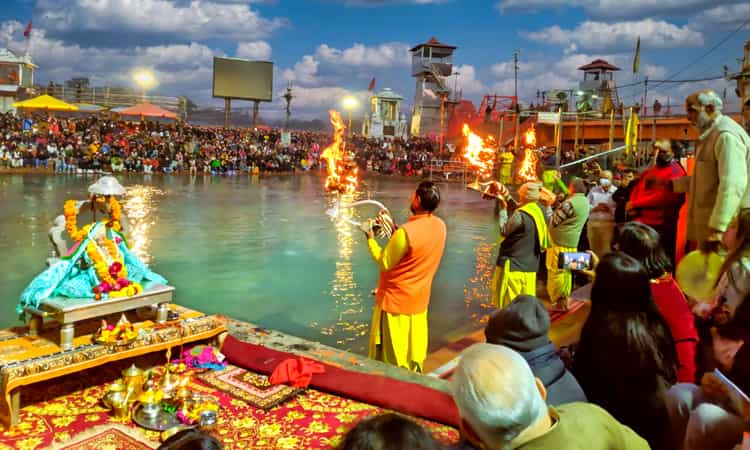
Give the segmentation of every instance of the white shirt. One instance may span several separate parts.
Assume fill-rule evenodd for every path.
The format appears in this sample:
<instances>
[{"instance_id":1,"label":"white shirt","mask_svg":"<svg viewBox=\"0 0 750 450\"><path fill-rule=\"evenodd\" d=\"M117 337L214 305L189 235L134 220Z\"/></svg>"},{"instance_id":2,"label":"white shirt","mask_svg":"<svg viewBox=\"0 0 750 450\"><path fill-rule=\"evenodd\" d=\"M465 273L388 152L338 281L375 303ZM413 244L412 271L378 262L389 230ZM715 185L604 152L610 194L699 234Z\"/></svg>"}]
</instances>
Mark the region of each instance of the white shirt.
<instances>
[{"instance_id":1,"label":"white shirt","mask_svg":"<svg viewBox=\"0 0 750 450\"><path fill-rule=\"evenodd\" d=\"M613 193L618 189L615 186L611 185L606 192L600 185L592 188L587 197L592 209L589 216L589 221L615 221L615 215L616 204L612 198ZM608 207L609 211L593 211L593 208L600 204L604 204Z\"/></svg>"}]
</instances>

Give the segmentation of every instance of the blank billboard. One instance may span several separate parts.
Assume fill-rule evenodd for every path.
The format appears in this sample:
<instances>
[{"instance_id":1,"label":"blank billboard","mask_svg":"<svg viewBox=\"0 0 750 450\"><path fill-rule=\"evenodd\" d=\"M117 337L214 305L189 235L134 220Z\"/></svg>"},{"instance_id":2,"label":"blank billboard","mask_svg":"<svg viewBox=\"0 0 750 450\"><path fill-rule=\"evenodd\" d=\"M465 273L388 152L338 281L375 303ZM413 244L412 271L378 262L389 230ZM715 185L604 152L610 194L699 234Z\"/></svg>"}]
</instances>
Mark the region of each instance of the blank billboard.
<instances>
[{"instance_id":1,"label":"blank billboard","mask_svg":"<svg viewBox=\"0 0 750 450\"><path fill-rule=\"evenodd\" d=\"M231 58L222 58L214 57L213 96L250 100L271 101L273 86L273 63L264 61L253 61Z\"/></svg>"}]
</instances>

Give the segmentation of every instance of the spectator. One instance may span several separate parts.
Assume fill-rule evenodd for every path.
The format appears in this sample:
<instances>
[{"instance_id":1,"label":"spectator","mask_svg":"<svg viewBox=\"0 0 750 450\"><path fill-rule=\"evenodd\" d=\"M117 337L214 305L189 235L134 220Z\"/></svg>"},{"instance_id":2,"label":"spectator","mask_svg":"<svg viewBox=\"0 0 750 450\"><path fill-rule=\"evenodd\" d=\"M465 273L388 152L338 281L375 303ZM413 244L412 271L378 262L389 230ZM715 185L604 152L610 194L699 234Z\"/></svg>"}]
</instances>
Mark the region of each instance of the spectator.
<instances>
[{"instance_id":1,"label":"spectator","mask_svg":"<svg viewBox=\"0 0 750 450\"><path fill-rule=\"evenodd\" d=\"M579 343L574 358L573 372L581 385L589 401L603 407L619 421L629 426L648 441L652 448L661 449L671 448L664 431L669 426L664 397L676 379L677 360L671 335L668 327L652 299L649 274L640 262L621 252L614 252L605 256L598 265L591 292L591 312L583 326Z\"/></svg>"},{"instance_id":2,"label":"spectator","mask_svg":"<svg viewBox=\"0 0 750 450\"><path fill-rule=\"evenodd\" d=\"M577 381L567 369L558 354L555 345L549 340L550 319L547 310L538 298L527 295L519 295L510 305L493 313L485 329L485 336L488 343L506 346L518 352L528 363L535 377L541 380L547 392L547 403L554 406L579 401L586 402L586 397Z\"/></svg>"},{"instance_id":3,"label":"spectator","mask_svg":"<svg viewBox=\"0 0 750 450\"><path fill-rule=\"evenodd\" d=\"M685 297L677 283L671 275L673 268L671 261L665 253L660 244L660 236L653 228L638 222L629 222L619 227L613 246L616 250L624 252L642 263L648 273L651 280L651 293L658 309L668 326L675 344L678 359L677 376L677 382L696 382L696 347L699 339L695 324L695 319Z\"/></svg>"},{"instance_id":4,"label":"spectator","mask_svg":"<svg viewBox=\"0 0 750 450\"><path fill-rule=\"evenodd\" d=\"M591 208L587 229L587 237L592 251L598 255L601 256L609 252L615 224L615 212L616 204L613 199L613 195L617 189L612 183L612 172L605 170L600 172L599 184L590 190L588 197Z\"/></svg>"},{"instance_id":5,"label":"spectator","mask_svg":"<svg viewBox=\"0 0 750 450\"><path fill-rule=\"evenodd\" d=\"M439 450L441 446L428 431L418 424L392 412L361 420L357 425L348 432L339 450L399 450L403 449L424 450Z\"/></svg>"},{"instance_id":6,"label":"spectator","mask_svg":"<svg viewBox=\"0 0 750 450\"><path fill-rule=\"evenodd\" d=\"M620 424L603 409L589 403L569 403L556 408L545 405L546 390L540 381L536 379L525 360L511 349L503 346L481 343L470 347L462 352L456 371L451 379L453 395L462 419L462 431L466 438L479 448L491 450L581 449L594 450L644 450L649 448L647 443L629 428Z\"/></svg>"},{"instance_id":7,"label":"spectator","mask_svg":"<svg viewBox=\"0 0 750 450\"><path fill-rule=\"evenodd\" d=\"M632 190L629 201L626 206L626 211L631 219L648 225L657 231L661 238L662 246L671 260L675 260L677 225L680 209L684 201L684 194L672 192L669 188L670 181L686 176L686 172L675 158L681 151L675 147L675 142L667 139L660 139L653 145L656 151L655 166L648 169L642 174L639 181Z\"/></svg>"},{"instance_id":8,"label":"spectator","mask_svg":"<svg viewBox=\"0 0 750 450\"><path fill-rule=\"evenodd\" d=\"M626 212L626 206L630 198L631 192L639 180L635 177L634 169L626 168L622 173L619 187L618 187L612 197L616 205L615 214L615 220L616 224L626 223L629 220Z\"/></svg>"}]
</instances>

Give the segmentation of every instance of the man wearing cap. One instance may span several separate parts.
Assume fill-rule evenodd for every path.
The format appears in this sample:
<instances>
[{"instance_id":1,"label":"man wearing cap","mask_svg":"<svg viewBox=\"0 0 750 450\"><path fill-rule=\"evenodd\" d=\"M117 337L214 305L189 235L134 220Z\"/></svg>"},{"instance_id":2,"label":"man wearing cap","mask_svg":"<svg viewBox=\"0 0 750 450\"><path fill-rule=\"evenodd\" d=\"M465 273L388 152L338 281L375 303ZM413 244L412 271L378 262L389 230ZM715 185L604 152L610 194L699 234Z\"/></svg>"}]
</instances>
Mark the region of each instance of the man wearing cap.
<instances>
[{"instance_id":1,"label":"man wearing cap","mask_svg":"<svg viewBox=\"0 0 750 450\"><path fill-rule=\"evenodd\" d=\"M519 188L520 202L521 206L508 218L505 202L501 201L501 206L499 222L500 230L500 247L495 270L491 284L491 297L495 306L501 308L507 306L519 294L536 295L536 275L539 265L539 256L550 246L547 224L549 209L541 203L542 184L538 183L525 183Z\"/></svg>"},{"instance_id":2,"label":"man wearing cap","mask_svg":"<svg viewBox=\"0 0 750 450\"><path fill-rule=\"evenodd\" d=\"M697 244L700 249L707 252L718 248L725 233L742 209L750 208L750 189L747 188L750 169L750 137L744 129L730 117L722 115L723 101L713 90L701 90L686 97L686 108L689 122L701 132L695 146L695 169L693 175L673 180L672 187L675 192L688 192L687 240Z\"/></svg>"},{"instance_id":3,"label":"man wearing cap","mask_svg":"<svg viewBox=\"0 0 750 450\"><path fill-rule=\"evenodd\" d=\"M685 176L686 172L675 158L675 151L673 142L668 139L660 139L655 142L654 147L656 153L655 160L655 166L645 170L631 193L630 200L626 205L626 209L630 217L655 229L659 234L662 247L674 263L675 257L677 223L680 209L684 201L684 194L672 192L668 188L669 182Z\"/></svg>"},{"instance_id":4,"label":"man wearing cap","mask_svg":"<svg viewBox=\"0 0 750 450\"><path fill-rule=\"evenodd\" d=\"M571 402L584 402L588 400L576 379L567 369L558 355L556 347L549 339L550 319L547 310L537 297L526 295L519 295L510 305L493 313L485 329L485 336L488 343L509 347L519 353L529 365L535 377L541 380L547 392L547 404L554 406Z\"/></svg>"},{"instance_id":5,"label":"man wearing cap","mask_svg":"<svg viewBox=\"0 0 750 450\"><path fill-rule=\"evenodd\" d=\"M421 373L428 348L428 327L427 314L433 278L439 267L446 241L446 227L444 221L433 214L440 202L440 191L432 181L422 181L412 196L410 208L413 214L407 223L403 224L394 232L385 248L381 248L375 239L372 220L365 221L361 227L367 236L369 250L380 271L369 344L369 358Z\"/></svg>"},{"instance_id":6,"label":"man wearing cap","mask_svg":"<svg viewBox=\"0 0 750 450\"><path fill-rule=\"evenodd\" d=\"M551 246L546 252L546 267L548 272L547 281L547 290L550 301L564 311L568 308L573 285L571 269L562 269L559 265L559 259L562 253L569 252L576 252L583 228L589 216L590 206L586 194L586 187L583 179L574 179L568 188L569 196L555 209L549 223L550 242Z\"/></svg>"}]
</instances>

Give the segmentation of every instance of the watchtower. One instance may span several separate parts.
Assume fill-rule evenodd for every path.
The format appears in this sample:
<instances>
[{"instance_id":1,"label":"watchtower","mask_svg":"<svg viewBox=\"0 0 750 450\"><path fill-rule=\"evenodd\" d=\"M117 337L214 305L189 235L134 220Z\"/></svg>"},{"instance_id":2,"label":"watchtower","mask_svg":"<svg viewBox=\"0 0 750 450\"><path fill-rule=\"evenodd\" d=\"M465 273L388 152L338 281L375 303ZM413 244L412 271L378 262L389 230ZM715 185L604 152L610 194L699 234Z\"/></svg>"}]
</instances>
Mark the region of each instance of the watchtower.
<instances>
[{"instance_id":1,"label":"watchtower","mask_svg":"<svg viewBox=\"0 0 750 450\"><path fill-rule=\"evenodd\" d=\"M441 113L441 105L444 112L444 102L449 96L451 92L446 82L446 78L452 75L453 68L452 57L454 51L457 47L441 43L433 36L429 41L413 47L410 51L412 55L412 76L416 78L416 87L411 126L411 136L429 134L440 135Z\"/></svg>"},{"instance_id":2,"label":"watchtower","mask_svg":"<svg viewBox=\"0 0 750 450\"><path fill-rule=\"evenodd\" d=\"M606 104L613 105L619 103L615 80L614 79L614 72L622 69L613 65L602 59L596 59L590 63L579 67L578 70L584 71L584 79L579 84L580 96L585 101L590 102L591 109L598 110L602 110L602 106Z\"/></svg>"}]
</instances>

